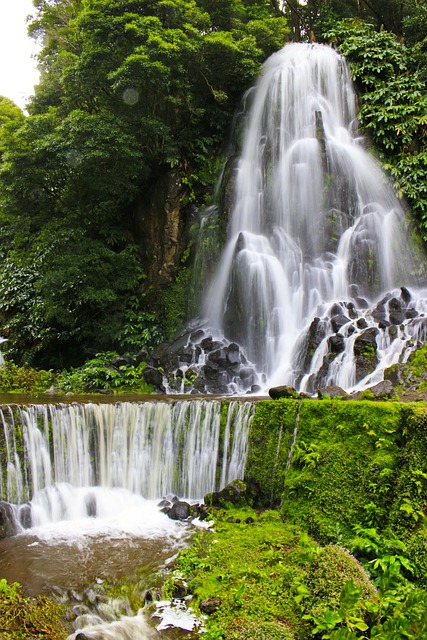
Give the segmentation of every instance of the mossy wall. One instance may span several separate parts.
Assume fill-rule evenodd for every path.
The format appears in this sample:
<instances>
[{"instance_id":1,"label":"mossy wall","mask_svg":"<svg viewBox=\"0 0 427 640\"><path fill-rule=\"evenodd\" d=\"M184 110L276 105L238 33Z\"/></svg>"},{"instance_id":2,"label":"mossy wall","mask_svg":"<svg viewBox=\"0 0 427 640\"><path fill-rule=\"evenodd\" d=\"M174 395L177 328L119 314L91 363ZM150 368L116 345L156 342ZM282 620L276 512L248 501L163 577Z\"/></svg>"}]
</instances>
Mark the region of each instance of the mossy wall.
<instances>
[{"instance_id":1,"label":"mossy wall","mask_svg":"<svg viewBox=\"0 0 427 640\"><path fill-rule=\"evenodd\" d=\"M341 534L348 535L355 523L382 530L389 527L408 539L424 526L427 500L427 405L421 405L386 402L327 400L308 400L300 401L284 400L262 401L257 406L251 430L249 455L246 470L246 479L258 483L265 506L279 506L283 518L298 525L318 540L325 543L338 540ZM297 434L288 471L286 465L296 424Z\"/></svg>"}]
</instances>

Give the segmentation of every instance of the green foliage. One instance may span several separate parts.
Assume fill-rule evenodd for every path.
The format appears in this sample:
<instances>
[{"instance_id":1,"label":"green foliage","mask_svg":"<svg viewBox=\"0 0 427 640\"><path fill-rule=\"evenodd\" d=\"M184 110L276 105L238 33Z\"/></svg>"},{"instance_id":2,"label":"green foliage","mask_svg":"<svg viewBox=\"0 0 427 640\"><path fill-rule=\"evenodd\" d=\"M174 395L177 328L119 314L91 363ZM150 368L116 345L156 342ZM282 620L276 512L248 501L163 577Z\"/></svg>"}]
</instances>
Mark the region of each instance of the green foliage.
<instances>
[{"instance_id":1,"label":"green foliage","mask_svg":"<svg viewBox=\"0 0 427 640\"><path fill-rule=\"evenodd\" d=\"M336 23L328 30L324 30L323 37L337 43L339 49L346 57L350 63L352 75L361 94L360 116L362 124L370 136L379 154L383 165L393 179L395 187L400 197L405 196L422 229L424 239L426 239L427 220L426 161L427 106L425 81L418 69L412 50L408 48L393 34L383 30L377 31L370 25L357 20L349 20Z\"/></svg>"},{"instance_id":2,"label":"green foliage","mask_svg":"<svg viewBox=\"0 0 427 640\"><path fill-rule=\"evenodd\" d=\"M53 377L52 371L37 370L27 367L21 367L10 361L6 361L0 368L0 393L22 393L35 394L40 393L46 390L52 385Z\"/></svg>"},{"instance_id":3,"label":"green foliage","mask_svg":"<svg viewBox=\"0 0 427 640\"><path fill-rule=\"evenodd\" d=\"M8 98L4 96L0 96L0 128L4 125L10 122L14 122L23 120L25 116L22 111L13 101Z\"/></svg>"},{"instance_id":4,"label":"green foliage","mask_svg":"<svg viewBox=\"0 0 427 640\"><path fill-rule=\"evenodd\" d=\"M34 640L47 637L51 640L61 640L66 636L66 631L62 624L61 619L65 608L43 596L39 596L35 598L24 597L21 586L17 583L10 584L4 579L0 579L0 629L4 640Z\"/></svg>"},{"instance_id":5,"label":"green foliage","mask_svg":"<svg viewBox=\"0 0 427 640\"><path fill-rule=\"evenodd\" d=\"M151 393L152 387L146 384L142 374L146 364L143 362L137 365L129 364L124 364L117 367L113 364L114 358L118 357L118 353L113 352L98 353L94 358L89 360L81 367L63 371L58 374L55 379L55 385L64 392L71 391L75 393L91 393L101 390L109 390L126 393L126 392Z\"/></svg>"},{"instance_id":6,"label":"green foliage","mask_svg":"<svg viewBox=\"0 0 427 640\"><path fill-rule=\"evenodd\" d=\"M287 21L274 17L273 8L258 0L228 1L218 5L190 0L163 0L159 2L128 0L80 0L76 2L35 2L36 15L29 31L44 43L39 58L43 73L35 95L28 108L30 116L22 119L12 110L13 122L2 128L0 175L0 228L1 286L0 331L7 335L15 360L57 367L74 366L98 350L138 347L159 342L160 324L153 315L157 312L142 299L142 287L148 289L158 282L141 282L141 263L145 239L134 218L139 203L162 175L175 165L183 183L189 186L187 202L204 196L215 166L214 159L242 94L251 83L265 57L283 44ZM171 334L182 319L181 303L187 275L180 271L176 285L166 294L163 333ZM5 104L8 119L11 107Z\"/></svg>"}]
</instances>

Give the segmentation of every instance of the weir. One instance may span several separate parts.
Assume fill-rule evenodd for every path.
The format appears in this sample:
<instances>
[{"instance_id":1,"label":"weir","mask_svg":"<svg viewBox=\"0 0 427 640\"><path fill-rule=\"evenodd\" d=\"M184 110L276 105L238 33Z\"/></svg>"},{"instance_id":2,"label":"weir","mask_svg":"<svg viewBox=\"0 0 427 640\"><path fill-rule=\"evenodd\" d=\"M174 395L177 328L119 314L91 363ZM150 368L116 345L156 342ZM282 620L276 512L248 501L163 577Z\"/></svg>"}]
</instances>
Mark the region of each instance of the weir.
<instances>
[{"instance_id":1,"label":"weir","mask_svg":"<svg viewBox=\"0 0 427 640\"><path fill-rule=\"evenodd\" d=\"M111 404L55 404L1 407L0 415L3 446L0 451L1 498L16 505L18 519L22 526L100 515L123 504L126 495L154 499L174 495L191 499L200 499L207 493L218 489L234 479L243 477L247 452L248 430L253 411L253 403L236 401L223 404L218 400L180 400L174 401L127 402Z\"/></svg>"}]
</instances>

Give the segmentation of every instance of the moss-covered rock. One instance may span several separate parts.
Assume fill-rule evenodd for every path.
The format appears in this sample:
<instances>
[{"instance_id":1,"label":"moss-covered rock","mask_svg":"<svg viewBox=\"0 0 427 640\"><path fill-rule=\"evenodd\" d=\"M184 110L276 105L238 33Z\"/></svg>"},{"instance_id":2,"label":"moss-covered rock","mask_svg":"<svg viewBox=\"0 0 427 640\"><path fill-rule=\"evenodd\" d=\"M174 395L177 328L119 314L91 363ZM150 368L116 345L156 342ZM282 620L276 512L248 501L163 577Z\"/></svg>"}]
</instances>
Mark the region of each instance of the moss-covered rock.
<instances>
[{"instance_id":1,"label":"moss-covered rock","mask_svg":"<svg viewBox=\"0 0 427 640\"><path fill-rule=\"evenodd\" d=\"M352 581L355 588L361 589L361 600L375 600L377 593L375 588L372 584L368 575L358 560L343 547L336 545L327 545L313 558L308 567L305 581L310 593L310 601L311 613L316 614L324 613L326 609L334 609L339 607L341 594L343 589L347 582Z\"/></svg>"}]
</instances>

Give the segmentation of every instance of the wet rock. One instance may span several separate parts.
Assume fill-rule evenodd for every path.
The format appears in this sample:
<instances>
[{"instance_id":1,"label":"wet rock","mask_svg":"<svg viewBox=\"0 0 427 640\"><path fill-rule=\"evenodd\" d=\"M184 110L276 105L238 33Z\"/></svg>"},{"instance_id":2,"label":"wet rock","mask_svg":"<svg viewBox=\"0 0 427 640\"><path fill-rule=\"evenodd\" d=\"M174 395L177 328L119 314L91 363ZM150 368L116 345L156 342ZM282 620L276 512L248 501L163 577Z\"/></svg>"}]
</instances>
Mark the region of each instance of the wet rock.
<instances>
[{"instance_id":1,"label":"wet rock","mask_svg":"<svg viewBox=\"0 0 427 640\"><path fill-rule=\"evenodd\" d=\"M16 535L18 528L16 523L14 510L11 504L5 501L0 501L0 539L12 537L12 536Z\"/></svg>"},{"instance_id":2,"label":"wet rock","mask_svg":"<svg viewBox=\"0 0 427 640\"><path fill-rule=\"evenodd\" d=\"M405 287L401 287L400 291L401 293L401 297L404 303L407 304L412 300L412 296L409 290Z\"/></svg>"},{"instance_id":3,"label":"wet rock","mask_svg":"<svg viewBox=\"0 0 427 640\"><path fill-rule=\"evenodd\" d=\"M368 324L365 318L362 317L357 320L356 324L359 329L364 329L368 327Z\"/></svg>"},{"instance_id":4,"label":"wet rock","mask_svg":"<svg viewBox=\"0 0 427 640\"><path fill-rule=\"evenodd\" d=\"M299 395L295 388L289 385L282 385L284 386L279 386L271 388L268 390L269 395L272 399L287 398L298 398Z\"/></svg>"},{"instance_id":5,"label":"wet rock","mask_svg":"<svg viewBox=\"0 0 427 640\"><path fill-rule=\"evenodd\" d=\"M25 529L29 529L32 525L32 510L31 505L28 503L23 505L19 508L18 515L18 519L21 525Z\"/></svg>"},{"instance_id":6,"label":"wet rock","mask_svg":"<svg viewBox=\"0 0 427 640\"><path fill-rule=\"evenodd\" d=\"M336 315L331 318L331 324L332 328L335 333L338 333L341 328L351 320L346 316L342 314L338 314L340 315Z\"/></svg>"},{"instance_id":7,"label":"wet rock","mask_svg":"<svg viewBox=\"0 0 427 640\"><path fill-rule=\"evenodd\" d=\"M374 371L378 363L376 337L379 332L378 328L372 327L365 330L361 335L357 337L354 344L353 351L355 358L356 382L358 382Z\"/></svg>"},{"instance_id":8,"label":"wet rock","mask_svg":"<svg viewBox=\"0 0 427 640\"><path fill-rule=\"evenodd\" d=\"M403 306L403 302L400 298L392 297L388 302L388 307L390 311L401 311L404 305Z\"/></svg>"},{"instance_id":9,"label":"wet rock","mask_svg":"<svg viewBox=\"0 0 427 640\"><path fill-rule=\"evenodd\" d=\"M410 308L405 311L405 318L409 319L413 319L417 317L419 315L417 310L413 308Z\"/></svg>"},{"instance_id":10,"label":"wet rock","mask_svg":"<svg viewBox=\"0 0 427 640\"><path fill-rule=\"evenodd\" d=\"M341 397L345 397L348 395L346 391L340 387L335 385L329 385L322 388L318 389L317 393L319 398L323 398L327 397L331 398Z\"/></svg>"},{"instance_id":11,"label":"wet rock","mask_svg":"<svg viewBox=\"0 0 427 640\"><path fill-rule=\"evenodd\" d=\"M187 583L181 578L177 578L173 581L172 590L172 595L174 599L183 600L189 593L189 587Z\"/></svg>"},{"instance_id":12,"label":"wet rock","mask_svg":"<svg viewBox=\"0 0 427 640\"><path fill-rule=\"evenodd\" d=\"M207 519L209 515L209 513L205 504L195 504L197 505L193 505L193 516L197 518L202 521Z\"/></svg>"},{"instance_id":13,"label":"wet rock","mask_svg":"<svg viewBox=\"0 0 427 640\"><path fill-rule=\"evenodd\" d=\"M357 297L355 301L358 309L367 309L369 308L369 304L367 300L366 299L361 297Z\"/></svg>"},{"instance_id":14,"label":"wet rock","mask_svg":"<svg viewBox=\"0 0 427 640\"><path fill-rule=\"evenodd\" d=\"M377 305L377 307L373 310L372 315L373 319L377 322L379 322L386 319L386 311L384 306L382 305Z\"/></svg>"},{"instance_id":15,"label":"wet rock","mask_svg":"<svg viewBox=\"0 0 427 640\"><path fill-rule=\"evenodd\" d=\"M389 317L391 324L395 325L399 325L403 323L405 319L405 315L403 311L399 310L395 311L390 312Z\"/></svg>"},{"instance_id":16,"label":"wet rock","mask_svg":"<svg viewBox=\"0 0 427 640\"><path fill-rule=\"evenodd\" d=\"M163 385L163 376L161 372L150 365L143 370L142 374L147 384L155 386L158 390L164 391L165 389Z\"/></svg>"},{"instance_id":17,"label":"wet rock","mask_svg":"<svg viewBox=\"0 0 427 640\"><path fill-rule=\"evenodd\" d=\"M353 350L355 355L367 355L371 356L375 354L377 349L376 338L379 332L376 327L370 327L363 332L355 341Z\"/></svg>"},{"instance_id":18,"label":"wet rock","mask_svg":"<svg viewBox=\"0 0 427 640\"><path fill-rule=\"evenodd\" d=\"M384 399L392 397L394 394L394 388L392 382L389 380L384 380L367 389L375 398L380 399Z\"/></svg>"},{"instance_id":19,"label":"wet rock","mask_svg":"<svg viewBox=\"0 0 427 640\"><path fill-rule=\"evenodd\" d=\"M173 520L186 520L191 514L191 506L187 502L179 501L175 502L167 513L168 517Z\"/></svg>"},{"instance_id":20,"label":"wet rock","mask_svg":"<svg viewBox=\"0 0 427 640\"><path fill-rule=\"evenodd\" d=\"M199 607L202 612L208 615L210 615L216 611L221 606L222 602L220 598L218 598L212 597L200 602Z\"/></svg>"},{"instance_id":21,"label":"wet rock","mask_svg":"<svg viewBox=\"0 0 427 640\"><path fill-rule=\"evenodd\" d=\"M315 317L312 321L308 330L301 344L300 353L298 360L298 370L302 375L309 370L310 364L313 356L320 344L326 336L327 328L327 322L323 321L319 317Z\"/></svg>"},{"instance_id":22,"label":"wet rock","mask_svg":"<svg viewBox=\"0 0 427 640\"><path fill-rule=\"evenodd\" d=\"M328 343L329 351L333 354L337 354L343 352L345 348L345 340L342 334L337 333L328 338Z\"/></svg>"},{"instance_id":23,"label":"wet rock","mask_svg":"<svg viewBox=\"0 0 427 640\"><path fill-rule=\"evenodd\" d=\"M97 511L97 503L95 494L91 493L85 497L85 503L87 514L90 517L96 517Z\"/></svg>"}]
</instances>

